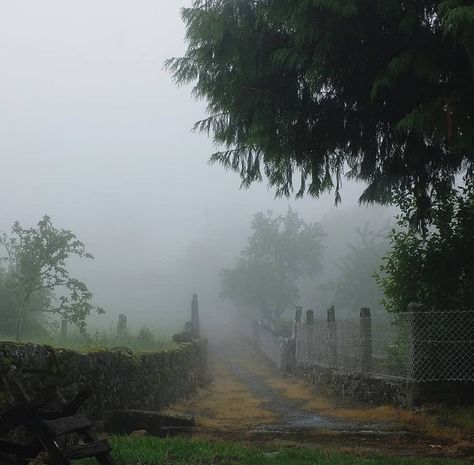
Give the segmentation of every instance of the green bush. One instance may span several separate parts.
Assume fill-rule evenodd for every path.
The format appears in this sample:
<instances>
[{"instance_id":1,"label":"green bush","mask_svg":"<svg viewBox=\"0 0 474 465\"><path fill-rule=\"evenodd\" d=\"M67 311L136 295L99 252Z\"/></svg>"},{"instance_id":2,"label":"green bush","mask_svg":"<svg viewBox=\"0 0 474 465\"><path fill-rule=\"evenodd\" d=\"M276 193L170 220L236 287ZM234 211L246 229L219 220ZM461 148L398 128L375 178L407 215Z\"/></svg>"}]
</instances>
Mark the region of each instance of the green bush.
<instances>
[{"instance_id":1,"label":"green bush","mask_svg":"<svg viewBox=\"0 0 474 465\"><path fill-rule=\"evenodd\" d=\"M394 229L390 236L391 250L385 258L377 279L384 292L384 304L389 312L405 312L410 302L421 302L428 311L472 311L474 302L474 186L470 185L454 193L446 194L443 199L433 205L433 225L426 231L419 231L410 222L415 203L411 197L400 199L401 214L397 219L398 229Z\"/></svg>"}]
</instances>

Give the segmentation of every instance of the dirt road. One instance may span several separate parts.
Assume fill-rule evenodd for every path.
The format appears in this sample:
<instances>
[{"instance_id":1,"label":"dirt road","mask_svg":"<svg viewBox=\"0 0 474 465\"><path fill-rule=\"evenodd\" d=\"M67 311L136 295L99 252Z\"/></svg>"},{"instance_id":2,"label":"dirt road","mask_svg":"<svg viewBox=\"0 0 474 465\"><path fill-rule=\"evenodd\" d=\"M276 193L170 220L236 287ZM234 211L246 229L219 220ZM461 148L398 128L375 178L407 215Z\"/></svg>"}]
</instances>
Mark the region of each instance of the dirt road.
<instances>
[{"instance_id":1,"label":"dirt road","mask_svg":"<svg viewBox=\"0 0 474 465\"><path fill-rule=\"evenodd\" d=\"M449 428L444 431L436 430L436 436L429 434L430 425L426 418L408 411L391 407L366 407L345 403L322 394L306 383L281 374L249 344L243 339L229 335L225 340L210 343L210 361L213 382L187 401L171 406L170 411L181 413L191 413L197 417L198 434L203 435L252 442L282 441L286 443L303 443L311 447L329 447L333 449L376 453L380 452L407 455L430 456L465 455L470 446L458 431Z\"/></svg>"}]
</instances>

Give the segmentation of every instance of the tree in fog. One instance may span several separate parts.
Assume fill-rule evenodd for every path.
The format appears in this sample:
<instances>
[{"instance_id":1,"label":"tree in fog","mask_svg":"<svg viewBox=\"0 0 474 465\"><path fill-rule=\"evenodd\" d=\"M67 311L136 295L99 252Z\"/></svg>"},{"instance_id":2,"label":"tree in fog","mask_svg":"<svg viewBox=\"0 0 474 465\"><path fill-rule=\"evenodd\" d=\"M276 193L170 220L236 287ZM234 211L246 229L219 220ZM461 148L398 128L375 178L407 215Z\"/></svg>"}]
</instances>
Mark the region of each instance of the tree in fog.
<instances>
[{"instance_id":1,"label":"tree in fog","mask_svg":"<svg viewBox=\"0 0 474 465\"><path fill-rule=\"evenodd\" d=\"M321 270L322 247L323 231L318 223L309 224L298 217L297 213L289 209L285 216L275 216L271 213L258 213L254 216L251 227L252 233L234 268L222 270L221 296L236 303L240 307L257 313L268 322L274 323L288 307L296 302L299 294L296 282L298 278L316 276Z\"/></svg>"},{"instance_id":2,"label":"tree in fog","mask_svg":"<svg viewBox=\"0 0 474 465\"><path fill-rule=\"evenodd\" d=\"M383 295L374 275L378 271L387 252L388 246L386 236L387 231L372 232L367 225L362 229L358 229L356 242L349 244L349 250L338 265L339 273L333 286L334 296L334 303L337 309L341 309L345 313L349 312L357 314L362 307L367 307L376 312L382 310L382 303Z\"/></svg>"},{"instance_id":3,"label":"tree in fog","mask_svg":"<svg viewBox=\"0 0 474 465\"><path fill-rule=\"evenodd\" d=\"M16 281L12 273L8 272L4 269L0 267L0 336L11 338L15 337L18 312L15 288ZM30 302L30 306L31 310L24 322L23 327L23 332L27 337L36 336L44 336L47 332L48 321L42 311L49 306L51 297L48 290L39 291L32 295Z\"/></svg>"},{"instance_id":4,"label":"tree in fog","mask_svg":"<svg viewBox=\"0 0 474 465\"><path fill-rule=\"evenodd\" d=\"M360 201L389 203L398 191L413 196L412 223L424 227L431 214L431 203L453 187L456 173L467 173L467 182L472 182L474 169L474 7L470 0L382 1L351 0L271 1L195 0L192 7L183 9L182 16L186 26L188 47L184 57L169 60L167 64L177 83L194 83L193 96L207 100L209 116L196 124L196 129L210 133L222 150L212 155L211 160L239 173L244 187L266 176L279 195L308 194L315 197L334 188L338 202L343 175L368 183Z\"/></svg>"},{"instance_id":5,"label":"tree in fog","mask_svg":"<svg viewBox=\"0 0 474 465\"><path fill-rule=\"evenodd\" d=\"M70 231L54 228L48 215L38 222L37 228L24 228L18 221L13 225L11 237L4 234L0 235L0 245L4 247L6 254L4 258L7 269L6 279L3 285L4 289L9 289L15 314L15 334L17 341L21 338L25 322L31 317L36 319L53 315L69 321L77 325L81 331L85 331L85 318L94 310L104 312L100 307L96 307L91 303L92 294L84 283L76 278L72 277L66 267L66 261L73 256L93 259L92 255L86 252L84 244ZM40 295L47 297L41 305L34 305Z\"/></svg>"}]
</instances>

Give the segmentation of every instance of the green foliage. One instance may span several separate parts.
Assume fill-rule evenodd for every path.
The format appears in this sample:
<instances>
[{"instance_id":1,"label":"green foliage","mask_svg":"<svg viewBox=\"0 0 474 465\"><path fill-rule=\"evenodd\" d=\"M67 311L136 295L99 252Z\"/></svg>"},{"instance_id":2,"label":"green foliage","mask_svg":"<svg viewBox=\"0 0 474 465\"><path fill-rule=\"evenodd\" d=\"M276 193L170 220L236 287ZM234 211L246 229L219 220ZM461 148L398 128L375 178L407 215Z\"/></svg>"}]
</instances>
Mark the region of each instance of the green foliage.
<instances>
[{"instance_id":1,"label":"green foliage","mask_svg":"<svg viewBox=\"0 0 474 465\"><path fill-rule=\"evenodd\" d=\"M196 129L212 134L215 143L223 149L211 156L211 160L239 173L244 187L266 176L278 195L290 195L296 189L297 196L308 194L314 196L335 188L337 202L343 174L368 183L360 201L391 202L396 191L408 192L417 198L414 217L422 226L430 216L430 204L453 186L455 174L466 170L472 178L474 145L474 7L470 0L381 1L363 0L261 0L254 2L239 0L195 0L192 7L182 10L188 45L185 57L168 60L167 66L178 84L194 83L193 96L207 101L209 116L196 124Z\"/></svg>"},{"instance_id":2,"label":"green foliage","mask_svg":"<svg viewBox=\"0 0 474 465\"><path fill-rule=\"evenodd\" d=\"M191 464L240 465L368 465L463 465L463 460L443 459L398 458L382 456L378 457L365 457L354 454L331 453L307 447L276 447L272 445L271 449L244 446L237 443L228 443L220 441L207 442L194 439L170 438L162 439L154 437L111 437L110 441L113 448L112 454L118 465L187 465ZM81 465L94 465L94 460L81 461Z\"/></svg>"},{"instance_id":3,"label":"green foliage","mask_svg":"<svg viewBox=\"0 0 474 465\"><path fill-rule=\"evenodd\" d=\"M456 193L447 194L443 199L433 205L433 226L424 236L411 227L410 218L414 202L413 197L407 196L399 199L402 213L398 219L399 229L394 229L390 237L391 249L381 268L382 274L377 277L385 296L384 304L390 312L405 312L410 302L422 302L429 310L444 311L472 311L474 298L474 186L469 186Z\"/></svg>"},{"instance_id":4,"label":"green foliage","mask_svg":"<svg viewBox=\"0 0 474 465\"><path fill-rule=\"evenodd\" d=\"M14 337L16 333L16 327L19 309L17 302L17 297L15 289L16 282L14 276L0 267L0 336L5 337ZM25 316L23 327L23 332L27 337L38 336L45 336L47 333L48 322L43 311L50 305L51 297L49 290L44 289L36 292L31 296L30 303L30 312Z\"/></svg>"},{"instance_id":5,"label":"green foliage","mask_svg":"<svg viewBox=\"0 0 474 465\"><path fill-rule=\"evenodd\" d=\"M249 239L247 248L243 251L234 268L230 270L226 269L222 271L221 293L222 297L233 301L239 305L252 311L259 311L261 317L270 322L276 321L288 307L296 302L298 295L297 278L304 276L313 276L321 270L322 266L321 261L323 232L318 224L308 224L301 220L296 213L289 209L286 216L273 217L270 211L268 214L258 213L254 216L252 224L252 234Z\"/></svg>"},{"instance_id":6,"label":"green foliage","mask_svg":"<svg viewBox=\"0 0 474 465\"><path fill-rule=\"evenodd\" d=\"M158 331L155 329L146 328L146 331L140 330L130 330L125 337L118 337L115 329L97 329L89 328L87 333L82 333L77 330L72 330L68 333L67 337L63 337L59 334L52 332L25 332L29 342L37 344L50 346L56 348L67 349L82 352L97 352L114 349L135 352L154 352L164 350L174 346L171 337L171 333ZM2 340L8 341L14 339L14 336L2 337Z\"/></svg>"},{"instance_id":7,"label":"green foliage","mask_svg":"<svg viewBox=\"0 0 474 465\"><path fill-rule=\"evenodd\" d=\"M153 352L162 350L172 345L170 334L160 333L147 327L143 327L136 331L128 331L126 337L118 337L115 330L96 330L93 336L86 336L79 334L75 336L69 337L65 340L58 341L53 345L59 345L66 347L89 351L94 350L101 350L119 348L125 348L134 352Z\"/></svg>"},{"instance_id":8,"label":"green foliage","mask_svg":"<svg viewBox=\"0 0 474 465\"><path fill-rule=\"evenodd\" d=\"M18 221L12 226L12 234L9 238L6 234L0 235L0 245L4 247L7 255L4 259L7 269L8 282L7 287L14 302L12 302L15 314L16 338L22 337L23 326L28 317L36 312L42 316L49 315L54 315L75 324L81 331L85 331L85 319L94 310L103 313L102 309L91 304L92 294L83 282L70 275L66 267L66 261L73 256L92 259L92 255L86 252L84 244L70 231L56 229L48 216L44 216L39 222L36 228L23 228ZM49 297L40 306L34 305L34 301L40 295Z\"/></svg>"}]
</instances>

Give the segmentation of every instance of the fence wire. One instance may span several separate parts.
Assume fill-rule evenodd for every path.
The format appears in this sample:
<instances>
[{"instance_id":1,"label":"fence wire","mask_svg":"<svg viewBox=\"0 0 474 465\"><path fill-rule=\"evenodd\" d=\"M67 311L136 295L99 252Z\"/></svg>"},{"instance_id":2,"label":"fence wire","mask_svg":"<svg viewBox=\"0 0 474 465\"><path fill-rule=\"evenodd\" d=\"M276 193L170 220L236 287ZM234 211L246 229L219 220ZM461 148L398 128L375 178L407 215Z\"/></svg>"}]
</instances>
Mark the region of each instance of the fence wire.
<instances>
[{"instance_id":1,"label":"fence wire","mask_svg":"<svg viewBox=\"0 0 474 465\"><path fill-rule=\"evenodd\" d=\"M408 312L395 315L379 315L329 322L325 320L314 320L313 324L298 323L296 327L295 348L297 365L313 365L342 370L370 373L376 375L400 378L419 382L428 381L474 381L474 312ZM274 361L283 359L278 351L282 349L281 339L269 332L265 332L262 343L265 347L265 352Z\"/></svg>"}]
</instances>

